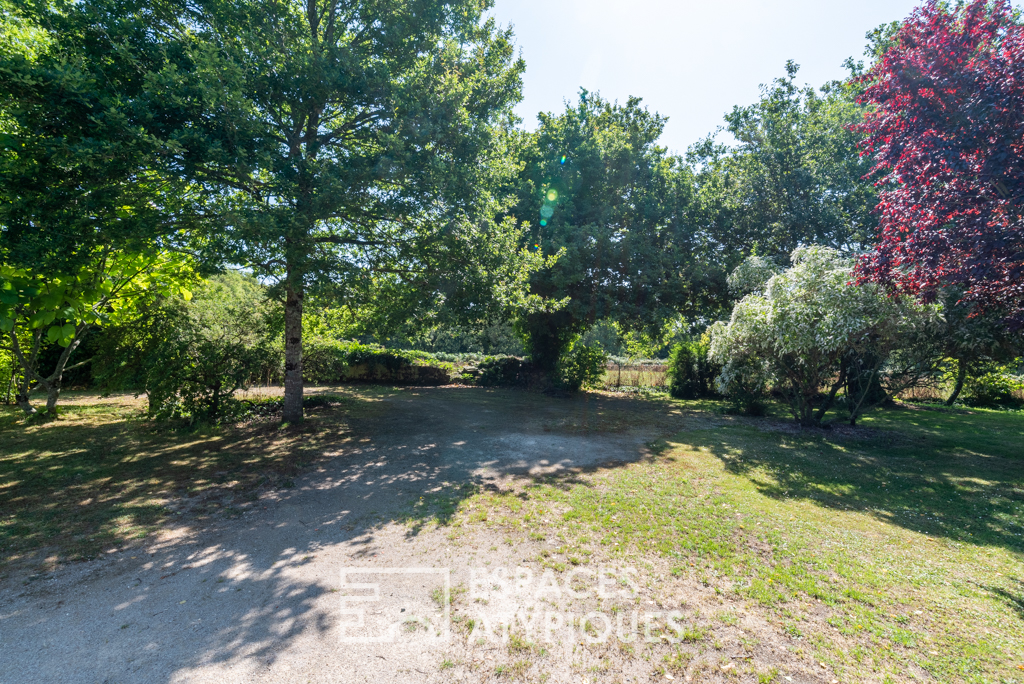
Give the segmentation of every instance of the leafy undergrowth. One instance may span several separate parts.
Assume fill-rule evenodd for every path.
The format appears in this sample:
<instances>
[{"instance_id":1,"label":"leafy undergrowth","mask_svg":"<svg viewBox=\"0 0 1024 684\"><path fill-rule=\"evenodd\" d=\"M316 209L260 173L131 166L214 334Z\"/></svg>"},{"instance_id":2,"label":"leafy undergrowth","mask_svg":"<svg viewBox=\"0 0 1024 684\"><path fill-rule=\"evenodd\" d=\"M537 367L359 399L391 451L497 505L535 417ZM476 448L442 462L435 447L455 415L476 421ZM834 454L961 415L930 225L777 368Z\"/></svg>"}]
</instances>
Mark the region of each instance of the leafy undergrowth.
<instances>
[{"instance_id":1,"label":"leafy undergrowth","mask_svg":"<svg viewBox=\"0 0 1024 684\"><path fill-rule=\"evenodd\" d=\"M243 511L264 489L292 486L292 478L324 453L325 445L339 446L349 438L344 418L353 411L370 411L369 397L333 396L331 401L313 398L304 424L282 429L275 418L250 419L244 424L193 428L155 423L144 418L144 401L123 395L102 399L88 395L77 397L72 393L57 420L25 425L16 407L0 407L0 568L11 562L35 564L44 570L65 561L88 559L146 536L179 516L194 518L220 512L230 515Z\"/></svg>"},{"instance_id":2,"label":"leafy undergrowth","mask_svg":"<svg viewBox=\"0 0 1024 684\"><path fill-rule=\"evenodd\" d=\"M825 664L844 681L1024 682L1024 414L975 410L967 414L901 408L872 414L859 429L799 430L786 420L723 418L655 444L650 460L629 466L522 483L506 491L438 493L418 506L436 511L439 522L458 529L481 524L534 540L555 539L560 546L537 560L559 572L603 557L635 564L659 556L673 575L692 578L727 597L756 606L789 637L792 651ZM664 405L693 408L694 403L668 402Z\"/></svg>"}]
</instances>

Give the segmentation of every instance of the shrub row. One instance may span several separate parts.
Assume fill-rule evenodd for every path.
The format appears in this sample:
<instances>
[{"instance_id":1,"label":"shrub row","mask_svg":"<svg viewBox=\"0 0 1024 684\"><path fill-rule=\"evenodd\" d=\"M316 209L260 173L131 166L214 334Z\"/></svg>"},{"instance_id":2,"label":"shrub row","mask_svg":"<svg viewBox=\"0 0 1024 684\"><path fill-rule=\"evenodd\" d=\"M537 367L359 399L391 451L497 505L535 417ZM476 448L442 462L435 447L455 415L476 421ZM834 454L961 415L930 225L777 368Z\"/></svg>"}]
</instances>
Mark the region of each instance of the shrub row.
<instances>
[{"instance_id":1,"label":"shrub row","mask_svg":"<svg viewBox=\"0 0 1024 684\"><path fill-rule=\"evenodd\" d=\"M326 385L351 382L379 383L401 385L442 385L450 383L455 370L454 364L438 360L428 353L409 350L390 350L379 346L329 339L315 338L303 345L303 369L304 381L314 384Z\"/></svg>"}]
</instances>

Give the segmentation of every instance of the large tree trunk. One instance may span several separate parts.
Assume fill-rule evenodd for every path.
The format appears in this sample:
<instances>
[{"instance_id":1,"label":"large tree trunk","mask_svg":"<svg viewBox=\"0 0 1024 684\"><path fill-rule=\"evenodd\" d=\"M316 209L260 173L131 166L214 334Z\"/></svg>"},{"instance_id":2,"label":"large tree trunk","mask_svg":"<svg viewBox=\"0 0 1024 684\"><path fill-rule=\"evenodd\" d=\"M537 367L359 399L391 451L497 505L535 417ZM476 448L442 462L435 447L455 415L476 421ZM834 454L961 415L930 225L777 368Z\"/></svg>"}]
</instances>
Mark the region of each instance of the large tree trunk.
<instances>
[{"instance_id":1,"label":"large tree trunk","mask_svg":"<svg viewBox=\"0 0 1024 684\"><path fill-rule=\"evenodd\" d=\"M967 375L967 364L962 361L958 360L958 369L956 382L952 393L946 401L945 406L953 406L962 391Z\"/></svg>"},{"instance_id":2,"label":"large tree trunk","mask_svg":"<svg viewBox=\"0 0 1024 684\"><path fill-rule=\"evenodd\" d=\"M290 278L287 284L285 310L285 374L283 422L295 423L303 421L303 410L302 347L302 332L303 290L301 284L293 284Z\"/></svg>"}]
</instances>

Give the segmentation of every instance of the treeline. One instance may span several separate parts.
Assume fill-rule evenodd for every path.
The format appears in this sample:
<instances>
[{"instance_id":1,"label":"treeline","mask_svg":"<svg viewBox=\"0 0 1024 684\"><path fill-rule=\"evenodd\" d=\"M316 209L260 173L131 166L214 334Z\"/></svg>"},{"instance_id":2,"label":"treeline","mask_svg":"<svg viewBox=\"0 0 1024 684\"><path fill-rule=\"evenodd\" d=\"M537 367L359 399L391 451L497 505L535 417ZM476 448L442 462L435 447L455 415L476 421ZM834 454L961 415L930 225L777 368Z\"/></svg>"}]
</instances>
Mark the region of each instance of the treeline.
<instances>
[{"instance_id":1,"label":"treeline","mask_svg":"<svg viewBox=\"0 0 1024 684\"><path fill-rule=\"evenodd\" d=\"M486 17L487 2L321 2L87 0L5 6L0 53L0 325L16 401L31 415L30 390L47 392L46 414L54 414L66 372L88 372L89 383L147 391L154 415L217 414L236 390L262 380L285 385L284 421L302 419L302 384L325 349L373 343L400 350L524 356L492 373L572 389L591 382L608 353L634 357L675 355L678 394L724 393L754 411L769 390L784 395L801 421L815 424L835 405L844 405L851 419L904 389L953 371L957 389L1019 356L1024 251L1018 205L1020 88L998 97L979 88L993 68L1016 74L1018 23L1008 5L976 2L954 9L928 2L909 19L868 34L867 63L848 61L849 78L817 89L800 85L794 63L751 104L726 114L724 129L677 156L658 144L666 120L633 97L621 104L584 90L561 112L541 114L535 132L523 132L511 109L521 97L524 63L516 58L512 34ZM908 104L888 74L911 62L932 86L953 78L927 58L953 45L991 64L947 102L945 145L927 147L910 125L893 134ZM903 160L925 156L944 169L943 198L913 189L916 177L892 172ZM971 213L953 194L967 158L992 178ZM954 264L948 256L968 253L954 228L970 214L975 245L998 267ZM1010 113L976 121L971 87ZM931 217L952 206L940 227L916 214L927 199ZM915 83L905 92L944 92Z\"/></svg>"}]
</instances>

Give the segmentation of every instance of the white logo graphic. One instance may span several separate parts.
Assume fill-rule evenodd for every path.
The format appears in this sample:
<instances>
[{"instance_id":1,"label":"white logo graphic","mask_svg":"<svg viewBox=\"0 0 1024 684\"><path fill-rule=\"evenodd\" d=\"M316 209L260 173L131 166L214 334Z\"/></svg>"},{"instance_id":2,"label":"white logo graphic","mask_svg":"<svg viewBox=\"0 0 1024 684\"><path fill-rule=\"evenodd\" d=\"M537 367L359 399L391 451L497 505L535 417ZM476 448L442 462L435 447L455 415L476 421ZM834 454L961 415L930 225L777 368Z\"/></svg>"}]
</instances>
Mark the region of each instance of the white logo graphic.
<instances>
[{"instance_id":1,"label":"white logo graphic","mask_svg":"<svg viewBox=\"0 0 1024 684\"><path fill-rule=\"evenodd\" d=\"M446 642L450 636L450 606L451 600L450 571L446 568L382 568L348 567L341 570L340 598L341 632L341 643Z\"/></svg>"}]
</instances>

